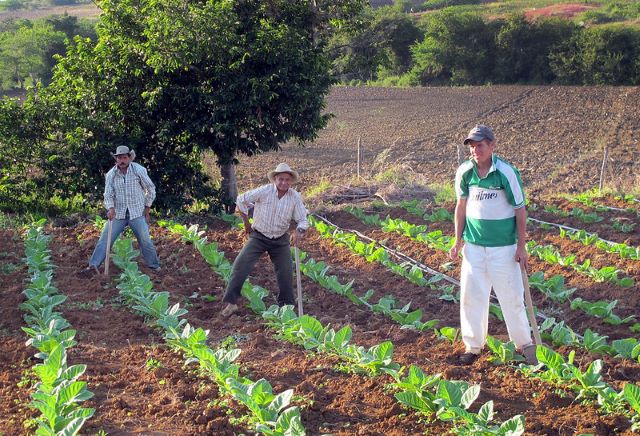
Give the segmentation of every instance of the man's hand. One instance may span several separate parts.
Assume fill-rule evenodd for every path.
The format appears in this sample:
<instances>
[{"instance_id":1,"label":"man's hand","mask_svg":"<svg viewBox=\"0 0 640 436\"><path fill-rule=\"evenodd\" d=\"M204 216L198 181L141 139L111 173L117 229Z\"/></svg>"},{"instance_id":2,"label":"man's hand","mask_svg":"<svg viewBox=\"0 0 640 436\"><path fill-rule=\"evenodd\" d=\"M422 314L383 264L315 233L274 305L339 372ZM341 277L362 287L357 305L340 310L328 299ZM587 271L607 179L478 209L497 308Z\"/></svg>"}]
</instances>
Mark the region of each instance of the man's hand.
<instances>
[{"instance_id":1,"label":"man's hand","mask_svg":"<svg viewBox=\"0 0 640 436\"><path fill-rule=\"evenodd\" d=\"M458 260L459 256L461 252L462 242L461 240L456 240L454 244L449 251L449 258L454 261Z\"/></svg>"},{"instance_id":2,"label":"man's hand","mask_svg":"<svg viewBox=\"0 0 640 436\"><path fill-rule=\"evenodd\" d=\"M150 208L145 206L144 211L145 222L150 223Z\"/></svg>"},{"instance_id":3,"label":"man's hand","mask_svg":"<svg viewBox=\"0 0 640 436\"><path fill-rule=\"evenodd\" d=\"M241 214L242 219L244 224L244 230L245 234L249 235L250 234L252 230L250 222L248 216L245 214Z\"/></svg>"},{"instance_id":4,"label":"man's hand","mask_svg":"<svg viewBox=\"0 0 640 436\"><path fill-rule=\"evenodd\" d=\"M515 257L515 261L519 263L526 271L528 267L528 254L526 250L526 246L518 244L516 250Z\"/></svg>"},{"instance_id":5,"label":"man's hand","mask_svg":"<svg viewBox=\"0 0 640 436\"><path fill-rule=\"evenodd\" d=\"M107 211L107 218L108 220L112 220L114 219L116 214L114 206Z\"/></svg>"},{"instance_id":6,"label":"man's hand","mask_svg":"<svg viewBox=\"0 0 640 436\"><path fill-rule=\"evenodd\" d=\"M291 235L290 240L290 244L295 247L299 245L297 244L302 240L303 236L303 233L301 233L296 230L294 230Z\"/></svg>"}]
</instances>

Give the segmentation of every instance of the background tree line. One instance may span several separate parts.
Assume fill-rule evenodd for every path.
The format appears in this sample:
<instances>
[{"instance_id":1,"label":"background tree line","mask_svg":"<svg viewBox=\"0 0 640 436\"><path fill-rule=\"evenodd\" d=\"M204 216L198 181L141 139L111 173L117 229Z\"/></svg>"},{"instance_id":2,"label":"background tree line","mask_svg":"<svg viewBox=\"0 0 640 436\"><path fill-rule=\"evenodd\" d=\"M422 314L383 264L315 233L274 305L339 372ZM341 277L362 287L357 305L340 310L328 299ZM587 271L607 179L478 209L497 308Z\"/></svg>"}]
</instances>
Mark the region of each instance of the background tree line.
<instances>
[{"instance_id":1,"label":"background tree line","mask_svg":"<svg viewBox=\"0 0 640 436\"><path fill-rule=\"evenodd\" d=\"M155 207L168 213L199 203L215 211L235 201L234 167L240 157L277 149L286 141L312 141L331 116L324 113L325 97L334 82L325 50L327 38L338 25L344 31L354 26L365 2L361 0L193 0L100 0L102 12L96 27L97 39L77 35L67 45L65 55L58 58L49 83L42 79L27 91L23 100L7 99L0 100L0 210L60 212L100 202L104 186L104 173L114 164L110 153L120 144L136 149L138 161L147 167L158 192ZM205 152L214 155L222 175L222 184L214 185L202 166Z\"/></svg>"},{"instance_id":2,"label":"background tree line","mask_svg":"<svg viewBox=\"0 0 640 436\"><path fill-rule=\"evenodd\" d=\"M0 3L0 11L5 10L11 10L28 9L44 7L51 6L70 5L74 4L91 3L91 1L85 0L2 0Z\"/></svg>"},{"instance_id":3,"label":"background tree line","mask_svg":"<svg viewBox=\"0 0 640 436\"><path fill-rule=\"evenodd\" d=\"M528 20L521 14L512 15L505 19L487 20L477 13L447 8L424 16L419 20L395 7L383 7L366 10L362 28L354 35L336 33L330 42L333 70L342 83L361 84L413 86L422 85L469 85L526 83L531 84L612 85L635 85L640 83L640 30L636 27L613 25L586 27L569 20L557 18Z\"/></svg>"},{"instance_id":4,"label":"background tree line","mask_svg":"<svg viewBox=\"0 0 640 436\"><path fill-rule=\"evenodd\" d=\"M76 16L58 15L31 21L26 19L11 19L0 22L0 91L15 88L24 89L28 85L39 83L48 84L52 77L57 55L64 55L66 51L66 40L72 40L76 36L96 40L95 24L88 20L79 20Z\"/></svg>"},{"instance_id":5,"label":"background tree line","mask_svg":"<svg viewBox=\"0 0 640 436\"><path fill-rule=\"evenodd\" d=\"M29 88L23 99L0 99L0 210L62 212L100 203L104 173L114 163L108 153L122 143L134 148L159 188L157 208L170 212L200 203L213 210L230 205L234 196L234 167L240 157L278 149L286 141L312 141L331 116L324 113L324 98L333 83L400 85L457 85L497 83L632 84L640 83L640 34L636 28L608 25L588 28L562 19L529 21L517 14L504 19L487 20L476 13L448 8L418 18L403 11L402 4L372 9L365 0L192 0L100 0L102 12L96 25L67 16L32 21L18 20L2 22L0 37L0 75L4 87ZM213 153L221 172L221 184L213 184L203 166L203 154Z\"/></svg>"}]
</instances>

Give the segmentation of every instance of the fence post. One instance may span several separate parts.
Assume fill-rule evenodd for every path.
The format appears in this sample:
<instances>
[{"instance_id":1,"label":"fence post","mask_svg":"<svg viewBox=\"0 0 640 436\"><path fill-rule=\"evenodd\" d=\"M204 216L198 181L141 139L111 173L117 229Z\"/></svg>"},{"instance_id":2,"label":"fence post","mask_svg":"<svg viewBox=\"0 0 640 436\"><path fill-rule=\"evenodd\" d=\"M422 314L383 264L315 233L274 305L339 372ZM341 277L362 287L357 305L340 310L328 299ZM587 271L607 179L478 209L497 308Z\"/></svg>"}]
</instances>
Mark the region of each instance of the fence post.
<instances>
[{"instance_id":1,"label":"fence post","mask_svg":"<svg viewBox=\"0 0 640 436\"><path fill-rule=\"evenodd\" d=\"M357 142L357 177L360 178L360 174L361 156L361 137L359 134Z\"/></svg>"},{"instance_id":2,"label":"fence post","mask_svg":"<svg viewBox=\"0 0 640 436\"><path fill-rule=\"evenodd\" d=\"M599 192L602 192L604 181L604 177L606 162L608 155L608 148L606 144L604 146L604 154L601 169L599 184Z\"/></svg>"}]
</instances>

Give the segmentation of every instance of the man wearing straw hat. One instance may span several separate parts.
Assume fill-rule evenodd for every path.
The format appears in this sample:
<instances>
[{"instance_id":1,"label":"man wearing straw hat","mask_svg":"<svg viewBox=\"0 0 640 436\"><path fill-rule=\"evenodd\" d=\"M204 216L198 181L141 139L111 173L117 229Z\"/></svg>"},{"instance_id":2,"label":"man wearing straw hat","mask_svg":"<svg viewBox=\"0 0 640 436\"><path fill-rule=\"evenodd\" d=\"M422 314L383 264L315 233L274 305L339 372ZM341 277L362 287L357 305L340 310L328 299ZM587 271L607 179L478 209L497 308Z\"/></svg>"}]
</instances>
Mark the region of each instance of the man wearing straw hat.
<instances>
[{"instance_id":1,"label":"man wearing straw hat","mask_svg":"<svg viewBox=\"0 0 640 436\"><path fill-rule=\"evenodd\" d=\"M245 232L249 235L248 240L233 263L231 275L223 300L227 305L221 314L226 318L238 310L237 302L240 297L242 287L256 262L264 252L269 253L279 287L277 301L280 306L295 304L292 280L293 275L290 245L296 246L308 227L307 212L300 194L290 186L298 180L298 173L290 168L286 163L280 163L275 170L269 172L268 177L271 183L239 195L236 204L244 223ZM297 223L296 230L289 236L288 232L292 218ZM248 211L253 206L253 225L249 223Z\"/></svg>"},{"instance_id":2,"label":"man wearing straw hat","mask_svg":"<svg viewBox=\"0 0 640 436\"><path fill-rule=\"evenodd\" d=\"M95 248L88 265L82 272L89 275L94 272L98 272L98 268L105 259L107 247L111 247L113 243L124 230L127 225L131 228L137 239L147 266L152 270L159 271L160 267L156 250L150 238L148 225L150 208L155 198L155 187L143 166L134 162L135 152L127 147L120 145L112 155L115 160L115 165L105 176L104 204L107 210L107 217L112 226L111 239L107 245L108 233L108 225L106 225Z\"/></svg>"}]
</instances>

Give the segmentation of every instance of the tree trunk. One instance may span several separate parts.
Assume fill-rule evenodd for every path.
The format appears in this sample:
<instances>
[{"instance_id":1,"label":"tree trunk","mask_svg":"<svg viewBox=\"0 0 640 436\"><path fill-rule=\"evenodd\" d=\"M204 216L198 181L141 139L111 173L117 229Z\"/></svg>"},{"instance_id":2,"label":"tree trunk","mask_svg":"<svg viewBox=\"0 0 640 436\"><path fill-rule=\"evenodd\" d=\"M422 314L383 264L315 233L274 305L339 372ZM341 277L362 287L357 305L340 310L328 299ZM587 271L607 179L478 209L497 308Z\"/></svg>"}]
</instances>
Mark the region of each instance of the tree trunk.
<instances>
[{"instance_id":1,"label":"tree trunk","mask_svg":"<svg viewBox=\"0 0 640 436\"><path fill-rule=\"evenodd\" d=\"M221 183L222 195L222 199L226 213L232 214L235 210L235 202L238 195L237 186L237 181L235 171L235 166L233 162L219 165L222 178Z\"/></svg>"}]
</instances>

